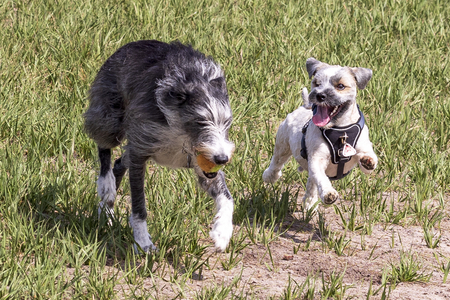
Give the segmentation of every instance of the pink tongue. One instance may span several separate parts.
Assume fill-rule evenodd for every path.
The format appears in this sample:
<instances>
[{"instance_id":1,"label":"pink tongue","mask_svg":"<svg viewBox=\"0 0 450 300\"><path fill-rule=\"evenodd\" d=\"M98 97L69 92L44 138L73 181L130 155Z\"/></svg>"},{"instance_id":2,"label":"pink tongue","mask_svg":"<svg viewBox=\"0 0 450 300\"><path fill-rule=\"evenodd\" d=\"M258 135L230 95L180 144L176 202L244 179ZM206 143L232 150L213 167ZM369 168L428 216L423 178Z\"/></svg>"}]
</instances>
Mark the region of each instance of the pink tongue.
<instances>
[{"instance_id":1,"label":"pink tongue","mask_svg":"<svg viewBox=\"0 0 450 300\"><path fill-rule=\"evenodd\" d=\"M322 127L329 123L330 119L331 108L326 107L322 106L317 106L317 111L315 115L314 113L312 120L315 125L319 127Z\"/></svg>"}]
</instances>

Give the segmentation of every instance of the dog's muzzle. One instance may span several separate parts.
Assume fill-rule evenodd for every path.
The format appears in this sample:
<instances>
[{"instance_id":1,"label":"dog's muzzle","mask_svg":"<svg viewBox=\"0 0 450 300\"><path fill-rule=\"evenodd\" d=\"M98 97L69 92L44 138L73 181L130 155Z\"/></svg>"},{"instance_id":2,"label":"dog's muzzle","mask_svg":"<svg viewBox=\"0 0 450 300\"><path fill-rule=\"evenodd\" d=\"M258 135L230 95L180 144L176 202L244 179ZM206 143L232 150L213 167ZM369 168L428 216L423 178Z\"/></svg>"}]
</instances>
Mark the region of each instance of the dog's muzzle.
<instances>
[{"instance_id":1,"label":"dog's muzzle","mask_svg":"<svg viewBox=\"0 0 450 300\"><path fill-rule=\"evenodd\" d=\"M231 158L228 156L223 154L219 155L214 155L211 159L207 159L204 154L199 153L198 155L197 153L197 163L206 178L212 179L216 177L219 170L225 166L226 164L230 162Z\"/></svg>"}]
</instances>

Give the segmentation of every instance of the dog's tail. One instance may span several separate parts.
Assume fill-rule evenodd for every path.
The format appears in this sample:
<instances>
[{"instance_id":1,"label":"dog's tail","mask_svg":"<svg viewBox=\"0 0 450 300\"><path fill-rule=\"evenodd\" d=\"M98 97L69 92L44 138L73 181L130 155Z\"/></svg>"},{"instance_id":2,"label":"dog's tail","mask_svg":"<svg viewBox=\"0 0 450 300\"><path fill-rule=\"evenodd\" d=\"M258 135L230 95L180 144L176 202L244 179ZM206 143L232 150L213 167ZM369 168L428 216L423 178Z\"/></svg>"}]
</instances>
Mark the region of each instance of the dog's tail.
<instances>
[{"instance_id":1,"label":"dog's tail","mask_svg":"<svg viewBox=\"0 0 450 300\"><path fill-rule=\"evenodd\" d=\"M305 86L302 90L303 107L308 108L306 109L311 109L312 107L311 103L309 101L309 95L308 90Z\"/></svg>"}]
</instances>

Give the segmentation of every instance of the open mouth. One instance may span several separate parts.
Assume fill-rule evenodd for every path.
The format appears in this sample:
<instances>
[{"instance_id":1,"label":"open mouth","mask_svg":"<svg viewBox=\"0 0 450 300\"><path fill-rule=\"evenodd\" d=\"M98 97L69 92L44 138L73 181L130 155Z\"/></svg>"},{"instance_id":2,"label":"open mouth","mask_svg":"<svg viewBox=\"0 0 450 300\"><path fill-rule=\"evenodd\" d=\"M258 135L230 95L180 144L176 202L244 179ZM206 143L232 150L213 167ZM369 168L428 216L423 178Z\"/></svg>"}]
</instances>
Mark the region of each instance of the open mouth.
<instances>
[{"instance_id":1,"label":"open mouth","mask_svg":"<svg viewBox=\"0 0 450 300\"><path fill-rule=\"evenodd\" d=\"M345 103L338 106L326 106L328 105L321 106L317 105L317 109L316 109L314 114L312 120L315 125L319 127L323 127L327 125L331 120L332 118L338 114Z\"/></svg>"},{"instance_id":2,"label":"open mouth","mask_svg":"<svg viewBox=\"0 0 450 300\"><path fill-rule=\"evenodd\" d=\"M214 172L210 173L203 171L203 173L205 176L206 177L210 179L212 179L216 177L218 173L219 172Z\"/></svg>"}]
</instances>

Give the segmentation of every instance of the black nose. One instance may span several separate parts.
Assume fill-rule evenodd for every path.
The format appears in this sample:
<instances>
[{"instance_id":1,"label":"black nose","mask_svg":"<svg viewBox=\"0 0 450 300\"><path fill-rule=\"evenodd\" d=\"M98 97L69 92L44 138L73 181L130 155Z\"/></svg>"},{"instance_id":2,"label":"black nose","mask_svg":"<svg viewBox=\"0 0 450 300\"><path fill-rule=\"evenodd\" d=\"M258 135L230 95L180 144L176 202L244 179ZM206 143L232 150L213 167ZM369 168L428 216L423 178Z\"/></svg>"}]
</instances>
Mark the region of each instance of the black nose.
<instances>
[{"instance_id":1,"label":"black nose","mask_svg":"<svg viewBox=\"0 0 450 300\"><path fill-rule=\"evenodd\" d=\"M214 161L217 165L221 165L226 164L229 160L229 159L227 155L217 155L213 157Z\"/></svg>"},{"instance_id":2,"label":"black nose","mask_svg":"<svg viewBox=\"0 0 450 300\"><path fill-rule=\"evenodd\" d=\"M316 95L316 99L320 102L322 102L326 100L326 95L323 93L319 93Z\"/></svg>"}]
</instances>

